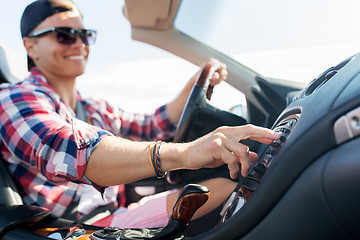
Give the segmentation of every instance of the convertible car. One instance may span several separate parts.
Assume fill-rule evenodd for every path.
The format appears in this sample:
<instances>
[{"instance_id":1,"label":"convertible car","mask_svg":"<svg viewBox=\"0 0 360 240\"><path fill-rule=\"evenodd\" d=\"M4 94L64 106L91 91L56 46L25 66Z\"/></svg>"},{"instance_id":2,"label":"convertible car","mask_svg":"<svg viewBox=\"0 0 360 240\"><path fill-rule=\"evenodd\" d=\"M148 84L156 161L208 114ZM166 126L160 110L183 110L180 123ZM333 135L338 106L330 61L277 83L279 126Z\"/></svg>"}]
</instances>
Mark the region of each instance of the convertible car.
<instances>
[{"instance_id":1,"label":"convertible car","mask_svg":"<svg viewBox=\"0 0 360 240\"><path fill-rule=\"evenodd\" d=\"M217 65L207 65L194 86L183 112L175 137L170 141L179 142L189 141L199 137L220 126L226 125L235 126L249 123L270 128L281 133L281 138L269 145L264 145L251 141L246 141L251 150L258 153L259 159L253 164L247 177L239 177L237 186L227 200L211 213L205 217L189 222L193 213L205 202L209 193L205 187L196 184L200 179L217 176L227 176L226 167L193 171L175 171L170 173L163 182L152 178L127 185L128 194L135 200L140 197L135 188L151 186L160 191L174 187L185 186L183 191L173 209L173 213L166 227L157 229L131 229L103 228L52 217L48 210L32 206L25 206L17 191L17 187L9 174L4 161L0 161L0 239L12 240L21 239L183 239L291 239L360 239L359 205L360 193L356 190L360 183L360 55L356 52L339 62L335 63L308 84L267 77L253 70L221 52L179 31L174 24L175 17L181 4L181 0L125 0L123 12L132 26L132 38L165 50L196 65L200 64L210 57L214 57L225 63L228 68L228 83L235 89L245 95L246 102L238 101L232 109L224 110L214 106L211 100L212 89L208 89L208 81ZM7 51L0 45L0 76L2 82L13 81L12 72L7 62ZM240 106L246 106L246 114L238 112Z\"/></svg>"}]
</instances>

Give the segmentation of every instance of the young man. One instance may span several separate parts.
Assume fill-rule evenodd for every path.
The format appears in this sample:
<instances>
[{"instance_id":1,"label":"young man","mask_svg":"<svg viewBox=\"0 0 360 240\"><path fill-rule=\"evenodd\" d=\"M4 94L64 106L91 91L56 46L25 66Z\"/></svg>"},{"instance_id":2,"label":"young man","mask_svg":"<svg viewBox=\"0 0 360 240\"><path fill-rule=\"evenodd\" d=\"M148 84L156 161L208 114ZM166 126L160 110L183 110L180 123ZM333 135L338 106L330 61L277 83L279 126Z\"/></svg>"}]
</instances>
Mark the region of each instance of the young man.
<instances>
[{"instance_id":1,"label":"young man","mask_svg":"<svg viewBox=\"0 0 360 240\"><path fill-rule=\"evenodd\" d=\"M239 140L249 138L265 143L278 139L279 135L270 130L249 125L237 127L222 127L207 135L190 143L178 144L161 142L161 140L172 136L187 98L196 79L196 74L173 101L159 108L152 115L132 114L115 108L107 102L82 98L76 88L76 78L84 73L89 51L89 45L95 41L96 31L84 29L81 12L71 0L38 0L29 5L24 11L21 21L21 33L28 56L30 76L16 85L6 84L1 86L0 103L0 150L14 178L21 187L23 200L26 204L42 206L50 209L54 215L66 217L66 210L75 205L77 209L77 221L100 206L109 205L123 206L125 200L123 184L156 175L161 178L165 172L176 169L198 169L204 167L216 167L224 164L228 165L231 177L235 178L238 173L238 162L242 164L241 174L246 175L252 160L256 160L256 154L249 152L248 147L241 144ZM166 225L168 216L177 196L177 191L170 191L146 198L130 210L121 208L108 217L94 223L102 226L135 227L156 227ZM196 214L195 218L204 214L219 205L235 187L235 183L227 179L218 178L202 182L213 192L208 202ZM216 85L227 77L226 67L222 63L220 68L212 78L211 85Z\"/></svg>"}]
</instances>

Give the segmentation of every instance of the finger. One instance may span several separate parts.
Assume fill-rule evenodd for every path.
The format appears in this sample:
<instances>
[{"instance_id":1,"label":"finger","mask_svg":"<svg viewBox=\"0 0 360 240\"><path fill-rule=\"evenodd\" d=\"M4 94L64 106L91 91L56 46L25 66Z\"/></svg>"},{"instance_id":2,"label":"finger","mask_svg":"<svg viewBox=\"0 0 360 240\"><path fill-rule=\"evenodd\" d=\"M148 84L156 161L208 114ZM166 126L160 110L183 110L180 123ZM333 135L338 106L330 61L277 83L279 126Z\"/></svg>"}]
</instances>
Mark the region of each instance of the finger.
<instances>
[{"instance_id":1,"label":"finger","mask_svg":"<svg viewBox=\"0 0 360 240\"><path fill-rule=\"evenodd\" d=\"M253 162L257 161L258 157L258 154L254 153L256 152L251 152L250 150L249 155L252 162Z\"/></svg>"},{"instance_id":2,"label":"finger","mask_svg":"<svg viewBox=\"0 0 360 240\"><path fill-rule=\"evenodd\" d=\"M236 179L238 175L239 169L239 160L237 156L233 153L228 152L232 155L232 161L229 161L227 164L227 168L228 166L230 176L232 179Z\"/></svg>"},{"instance_id":3,"label":"finger","mask_svg":"<svg viewBox=\"0 0 360 240\"><path fill-rule=\"evenodd\" d=\"M219 65L220 63L221 62L217 59L213 58L209 58L207 62L207 63L211 63L213 65Z\"/></svg>"},{"instance_id":4,"label":"finger","mask_svg":"<svg viewBox=\"0 0 360 240\"><path fill-rule=\"evenodd\" d=\"M230 151L226 148L221 148L221 149L218 153L219 155L215 159L208 167L216 167L226 164L229 170L230 177L235 180L239 172L239 159L234 153Z\"/></svg>"},{"instance_id":5,"label":"finger","mask_svg":"<svg viewBox=\"0 0 360 240\"><path fill-rule=\"evenodd\" d=\"M224 139L223 142L223 148L221 148L220 153L220 157L222 162L227 165L227 166L229 170L230 176L232 179L236 179L237 175L238 177L239 167L239 157L230 149L232 148L237 145L237 144L232 141L229 139ZM229 145L234 145L232 146Z\"/></svg>"},{"instance_id":6,"label":"finger","mask_svg":"<svg viewBox=\"0 0 360 240\"><path fill-rule=\"evenodd\" d=\"M280 137L280 133L274 132L273 130L266 128L260 127L253 125L250 124L248 125L243 126L245 135L244 133L243 138L244 139L248 139L248 138L260 140L264 139L275 140L279 139Z\"/></svg>"},{"instance_id":7,"label":"finger","mask_svg":"<svg viewBox=\"0 0 360 240\"><path fill-rule=\"evenodd\" d=\"M249 124L244 126L236 127L224 127L217 129L222 132L227 136L230 137L234 140L238 140L251 139L258 141L265 142L263 141L268 142L268 140L276 140L280 138L281 134L273 131L273 130L266 128L260 127L253 125Z\"/></svg>"},{"instance_id":8,"label":"finger","mask_svg":"<svg viewBox=\"0 0 360 240\"><path fill-rule=\"evenodd\" d=\"M228 74L227 69L225 64L221 63L220 62L220 66L216 71L218 74L219 78L219 82L225 80L226 80Z\"/></svg>"},{"instance_id":9,"label":"finger","mask_svg":"<svg viewBox=\"0 0 360 240\"><path fill-rule=\"evenodd\" d=\"M225 80L227 78L228 74L227 68L225 64L221 64L221 66L219 70L218 71L221 79L219 80Z\"/></svg>"},{"instance_id":10,"label":"finger","mask_svg":"<svg viewBox=\"0 0 360 240\"><path fill-rule=\"evenodd\" d=\"M226 149L231 152L237 157L237 161L240 161L241 165L241 172L242 176L247 176L251 165L252 160L249 154L249 147L238 142L234 141L231 140L231 139L228 139L224 140L224 141ZM235 163L238 164L238 163L239 162Z\"/></svg>"},{"instance_id":11,"label":"finger","mask_svg":"<svg viewBox=\"0 0 360 240\"><path fill-rule=\"evenodd\" d=\"M246 177L248 174L252 161L250 157L249 150L250 149L246 146L242 144L239 145L242 145L240 149L240 146L236 152L234 152L238 157L241 163L241 172L242 176Z\"/></svg>"},{"instance_id":12,"label":"finger","mask_svg":"<svg viewBox=\"0 0 360 240\"><path fill-rule=\"evenodd\" d=\"M270 144L275 140L271 139L263 138L254 137L249 138L252 139L252 140L266 144Z\"/></svg>"},{"instance_id":13,"label":"finger","mask_svg":"<svg viewBox=\"0 0 360 240\"><path fill-rule=\"evenodd\" d=\"M218 72L214 72L214 73L211 79L210 80L210 85L213 86L214 86L220 83L220 76Z\"/></svg>"}]
</instances>

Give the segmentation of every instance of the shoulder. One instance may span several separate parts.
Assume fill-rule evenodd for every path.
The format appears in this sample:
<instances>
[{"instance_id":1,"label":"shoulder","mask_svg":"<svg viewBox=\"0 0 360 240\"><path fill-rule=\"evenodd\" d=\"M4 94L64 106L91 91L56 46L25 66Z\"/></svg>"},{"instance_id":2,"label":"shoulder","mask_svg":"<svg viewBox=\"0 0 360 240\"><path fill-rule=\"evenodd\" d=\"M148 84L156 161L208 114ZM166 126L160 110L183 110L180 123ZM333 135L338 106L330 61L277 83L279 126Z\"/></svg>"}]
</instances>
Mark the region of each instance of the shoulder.
<instances>
[{"instance_id":1,"label":"shoulder","mask_svg":"<svg viewBox=\"0 0 360 240\"><path fill-rule=\"evenodd\" d=\"M19 82L14 84L15 83L4 83L0 85L1 96L0 97L2 99L7 96L10 95L14 97L24 95L24 94L29 95L45 95L52 96L57 95L53 89L47 82L44 76L40 74L40 73L36 71L32 71L30 75L22 81Z\"/></svg>"},{"instance_id":2,"label":"shoulder","mask_svg":"<svg viewBox=\"0 0 360 240\"><path fill-rule=\"evenodd\" d=\"M14 84L5 83L0 85L0 102L1 108L6 108L14 104L16 104L18 108L22 106L24 107L29 106L40 106L51 105L51 108L54 108L59 105L61 101L60 96L51 89L37 81L33 76L29 76L29 77L22 81L18 83Z\"/></svg>"}]
</instances>

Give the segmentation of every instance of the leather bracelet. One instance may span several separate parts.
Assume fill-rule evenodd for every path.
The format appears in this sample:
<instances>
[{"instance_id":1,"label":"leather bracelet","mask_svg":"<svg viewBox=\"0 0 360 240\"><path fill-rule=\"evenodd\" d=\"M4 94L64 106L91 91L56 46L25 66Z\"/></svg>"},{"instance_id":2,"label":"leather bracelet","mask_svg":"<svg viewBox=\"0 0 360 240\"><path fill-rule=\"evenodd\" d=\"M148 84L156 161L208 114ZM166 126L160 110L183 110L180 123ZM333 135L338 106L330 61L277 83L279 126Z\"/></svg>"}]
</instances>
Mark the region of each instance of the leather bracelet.
<instances>
[{"instance_id":1,"label":"leather bracelet","mask_svg":"<svg viewBox=\"0 0 360 240\"><path fill-rule=\"evenodd\" d=\"M158 141L156 144L157 148L156 146L156 160L155 158L156 162L157 172L157 177L160 179L165 177L166 176L166 172L164 173L161 167L160 156L160 148L163 143L162 141Z\"/></svg>"},{"instance_id":2,"label":"leather bracelet","mask_svg":"<svg viewBox=\"0 0 360 240\"><path fill-rule=\"evenodd\" d=\"M154 150L152 150L156 143L154 142L150 142L152 143L149 143L147 147L148 157L149 162L155 174L156 176L157 174L155 169L155 165L153 163L151 153Z\"/></svg>"},{"instance_id":3,"label":"leather bracelet","mask_svg":"<svg viewBox=\"0 0 360 240\"><path fill-rule=\"evenodd\" d=\"M158 179L161 179L165 177L167 173L167 172L164 173L161 167L160 154L160 148L163 143L162 141L158 141L156 142L152 142L147 146L148 156L149 161L152 168L154 172Z\"/></svg>"}]
</instances>

